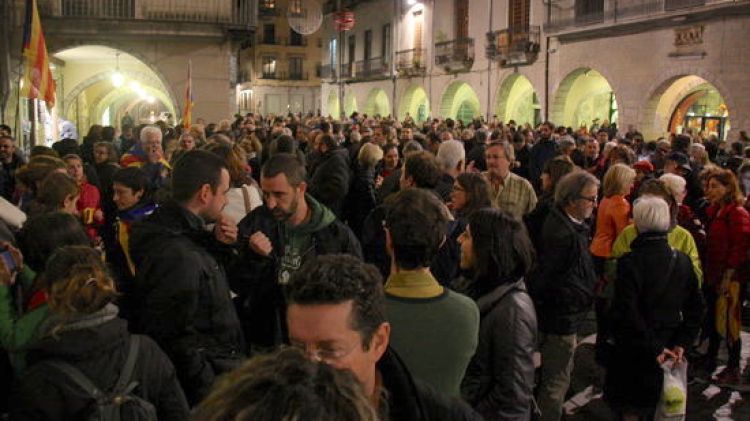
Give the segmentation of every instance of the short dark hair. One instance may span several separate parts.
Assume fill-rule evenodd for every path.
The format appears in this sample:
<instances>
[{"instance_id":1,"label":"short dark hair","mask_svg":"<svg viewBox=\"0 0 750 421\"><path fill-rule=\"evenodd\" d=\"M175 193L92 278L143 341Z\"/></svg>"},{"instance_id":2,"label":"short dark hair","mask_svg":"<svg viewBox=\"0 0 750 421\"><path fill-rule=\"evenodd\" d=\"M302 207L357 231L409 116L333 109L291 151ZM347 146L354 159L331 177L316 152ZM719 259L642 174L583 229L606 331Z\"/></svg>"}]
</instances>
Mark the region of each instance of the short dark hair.
<instances>
[{"instance_id":1,"label":"short dark hair","mask_svg":"<svg viewBox=\"0 0 750 421\"><path fill-rule=\"evenodd\" d=\"M397 267L407 270L411 270L430 266L432 261L439 249L445 235L447 220L447 216L443 210L443 204L433 193L427 190L416 188L411 188L397 193L388 204L385 222L390 233L393 250Z\"/></svg>"},{"instance_id":2,"label":"short dark hair","mask_svg":"<svg viewBox=\"0 0 750 421\"><path fill-rule=\"evenodd\" d=\"M30 218L18 234L18 245L26 264L38 274L44 270L47 259L57 248L68 245L79 245L86 246L90 245L90 241L78 219L72 215L61 211L44 214Z\"/></svg>"},{"instance_id":3,"label":"short dark hair","mask_svg":"<svg viewBox=\"0 0 750 421\"><path fill-rule=\"evenodd\" d=\"M405 159L404 167L405 175L412 178L416 186L420 188L433 189L437 184L441 175L440 169L434 155L426 151L420 151L408 154Z\"/></svg>"},{"instance_id":4,"label":"short dark hair","mask_svg":"<svg viewBox=\"0 0 750 421\"><path fill-rule=\"evenodd\" d=\"M224 162L220 157L213 153L202 150L192 150L185 153L179 158L175 164L172 176L171 186L173 199L181 203L187 202L200 190L203 185L208 184L215 193L221 181L221 175L222 169L226 169Z\"/></svg>"},{"instance_id":5,"label":"short dark hair","mask_svg":"<svg viewBox=\"0 0 750 421\"><path fill-rule=\"evenodd\" d=\"M475 279L490 281L495 286L494 281L511 277L515 280L527 274L531 268L534 258L533 246L523 223L505 211L493 208L483 208L474 213L469 217L468 222L472 240L475 265Z\"/></svg>"},{"instance_id":6,"label":"short dark hair","mask_svg":"<svg viewBox=\"0 0 750 421\"><path fill-rule=\"evenodd\" d=\"M337 144L336 138L335 140L333 136L325 134L321 137L320 142L325 145L328 150L331 150L335 149L338 145Z\"/></svg>"},{"instance_id":7,"label":"short dark hair","mask_svg":"<svg viewBox=\"0 0 750 421\"><path fill-rule=\"evenodd\" d=\"M126 167L117 170L112 177L112 182L120 184L129 188L134 192L143 190L147 194L149 187L149 181L147 176L140 168L134 167Z\"/></svg>"},{"instance_id":8,"label":"short dark hair","mask_svg":"<svg viewBox=\"0 0 750 421\"><path fill-rule=\"evenodd\" d=\"M352 329L360 333L364 350L369 348L374 332L386 321L385 302L381 275L375 267L349 255L339 254L331 254L317 257L305 263L291 278L285 289L285 294L288 304L305 305L338 304L351 300L353 304L350 322Z\"/></svg>"},{"instance_id":9,"label":"short dark hair","mask_svg":"<svg viewBox=\"0 0 750 421\"><path fill-rule=\"evenodd\" d=\"M0 124L0 130L4 130L8 132L8 133L12 133L12 130L10 126L6 124Z\"/></svg>"},{"instance_id":10,"label":"short dark hair","mask_svg":"<svg viewBox=\"0 0 750 421\"><path fill-rule=\"evenodd\" d=\"M193 419L197 421L212 421L241 419L276 420L304 419L314 421L340 420L345 421L373 421L378 418L361 385L351 371L335 368L325 363L310 361L301 350L286 346L271 354L258 355L247 361L238 368L219 379L209 395L198 407Z\"/></svg>"},{"instance_id":11,"label":"short dark hair","mask_svg":"<svg viewBox=\"0 0 750 421\"><path fill-rule=\"evenodd\" d=\"M457 212L462 217L467 217L476 211L482 208L491 206L492 190L491 185L485 176L480 173L470 172L464 172L457 176L456 181L465 191L467 199L465 207Z\"/></svg>"},{"instance_id":12,"label":"short dark hair","mask_svg":"<svg viewBox=\"0 0 750 421\"><path fill-rule=\"evenodd\" d=\"M296 155L285 153L279 153L274 155L265 163L263 165L260 176L268 178L275 177L282 173L285 175L290 185L295 187L306 180L306 171L304 166Z\"/></svg>"}]
</instances>

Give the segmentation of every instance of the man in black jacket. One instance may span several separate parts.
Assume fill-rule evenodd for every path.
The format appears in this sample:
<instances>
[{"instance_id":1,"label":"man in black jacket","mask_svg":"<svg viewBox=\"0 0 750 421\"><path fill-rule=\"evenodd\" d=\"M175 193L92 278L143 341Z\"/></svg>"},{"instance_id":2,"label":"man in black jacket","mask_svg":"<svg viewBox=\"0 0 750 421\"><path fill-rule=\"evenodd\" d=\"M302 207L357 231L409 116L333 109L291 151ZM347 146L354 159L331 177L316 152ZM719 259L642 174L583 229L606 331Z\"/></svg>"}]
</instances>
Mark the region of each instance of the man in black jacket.
<instances>
[{"instance_id":1,"label":"man in black jacket","mask_svg":"<svg viewBox=\"0 0 750 421\"><path fill-rule=\"evenodd\" d=\"M309 358L338 368L351 370L364 387L365 393L376 406L381 417L392 421L449 420L454 421L482 419L462 401L445 397L421 381L414 378L395 352L389 347L390 325L386 320L385 298L381 278L376 268L349 256L341 255L329 255L320 257L306 264L303 269L293 276L285 291L289 306L287 316L290 343L307 354Z\"/></svg>"},{"instance_id":2,"label":"man in black jacket","mask_svg":"<svg viewBox=\"0 0 750 421\"><path fill-rule=\"evenodd\" d=\"M593 175L581 170L567 174L559 181L555 193L555 203L544 223L539 250L539 271L528 283L537 308L540 336L539 346L542 357L541 377L538 390L538 401L542 414L541 421L560 421L563 401L569 386L577 338L575 334L593 303L593 290L596 277L591 256L589 252L589 230L585 221L590 218L596 205L599 182Z\"/></svg>"},{"instance_id":3,"label":"man in black jacket","mask_svg":"<svg viewBox=\"0 0 750 421\"><path fill-rule=\"evenodd\" d=\"M305 168L294 155L276 154L265 163L261 172L261 185L265 203L246 216L239 224L240 248L241 258L237 260L238 267L232 271L232 288L239 296L242 323L249 343L260 348L272 347L284 342L286 338L284 319L285 302L280 289L300 267L306 261L315 256L333 253L347 253L361 258L362 254L359 242L349 228L338 220L328 208L306 193Z\"/></svg>"},{"instance_id":4,"label":"man in black jacket","mask_svg":"<svg viewBox=\"0 0 750 421\"><path fill-rule=\"evenodd\" d=\"M236 240L236 228L233 223L222 218L221 211L226 203L226 193L229 188L229 175L221 158L209 152L196 150L184 154L174 168L172 183L173 200L158 209L142 223L134 225L131 236L130 252L136 265L135 292L141 307L133 312L141 317L135 323L137 331L150 335L164 349L173 362L189 402L194 405L205 396L218 375L239 365L243 355L243 340L240 325L230 295L230 291L219 253ZM206 222L216 222L216 235L205 230Z\"/></svg>"},{"instance_id":5,"label":"man in black jacket","mask_svg":"<svg viewBox=\"0 0 750 421\"><path fill-rule=\"evenodd\" d=\"M344 202L350 187L351 174L348 150L339 147L333 136L329 135L323 135L317 145L320 157L310 180L309 194L332 211L338 218L342 218Z\"/></svg>"}]
</instances>

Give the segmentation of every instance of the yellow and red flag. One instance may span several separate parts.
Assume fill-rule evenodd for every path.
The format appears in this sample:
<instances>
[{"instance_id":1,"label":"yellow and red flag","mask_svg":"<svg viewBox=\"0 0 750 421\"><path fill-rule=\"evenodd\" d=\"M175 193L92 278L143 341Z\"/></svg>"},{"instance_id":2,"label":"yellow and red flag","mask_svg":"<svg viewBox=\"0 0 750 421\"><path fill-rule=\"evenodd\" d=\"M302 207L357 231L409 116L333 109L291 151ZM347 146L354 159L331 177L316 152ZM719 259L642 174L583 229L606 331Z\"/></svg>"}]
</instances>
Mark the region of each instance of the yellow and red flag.
<instances>
[{"instance_id":1,"label":"yellow and red flag","mask_svg":"<svg viewBox=\"0 0 750 421\"><path fill-rule=\"evenodd\" d=\"M40 99L45 101L49 110L55 105L56 87L50 67L45 40L42 29L36 0L26 0L26 16L23 41L24 73L23 85L21 89L21 95L30 99Z\"/></svg>"},{"instance_id":2,"label":"yellow and red flag","mask_svg":"<svg viewBox=\"0 0 750 421\"><path fill-rule=\"evenodd\" d=\"M182 120L184 128L189 129L192 123L192 109L194 104L193 102L192 79L191 73L192 67L191 61L189 61L188 66L188 72L186 89L185 98L185 103Z\"/></svg>"}]
</instances>

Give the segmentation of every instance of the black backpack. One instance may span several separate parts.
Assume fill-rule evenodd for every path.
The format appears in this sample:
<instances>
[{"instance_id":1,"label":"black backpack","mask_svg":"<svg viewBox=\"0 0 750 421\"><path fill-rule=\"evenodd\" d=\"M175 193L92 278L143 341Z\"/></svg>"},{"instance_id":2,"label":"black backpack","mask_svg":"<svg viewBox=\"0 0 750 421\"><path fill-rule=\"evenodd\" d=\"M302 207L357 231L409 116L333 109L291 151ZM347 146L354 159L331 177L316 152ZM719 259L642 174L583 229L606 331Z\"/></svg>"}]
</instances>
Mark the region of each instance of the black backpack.
<instances>
[{"instance_id":1,"label":"black backpack","mask_svg":"<svg viewBox=\"0 0 750 421\"><path fill-rule=\"evenodd\" d=\"M91 399L91 403L87 408L87 413L82 419L89 421L157 421L157 412L154 405L133 393L140 383L131 379L138 355L140 339L139 335L132 335L126 360L117 382L111 391L105 392L100 389L86 376L79 370L70 364L60 361L45 361L39 364L53 369L64 374L67 378L76 384L68 390L73 394Z\"/></svg>"}]
</instances>

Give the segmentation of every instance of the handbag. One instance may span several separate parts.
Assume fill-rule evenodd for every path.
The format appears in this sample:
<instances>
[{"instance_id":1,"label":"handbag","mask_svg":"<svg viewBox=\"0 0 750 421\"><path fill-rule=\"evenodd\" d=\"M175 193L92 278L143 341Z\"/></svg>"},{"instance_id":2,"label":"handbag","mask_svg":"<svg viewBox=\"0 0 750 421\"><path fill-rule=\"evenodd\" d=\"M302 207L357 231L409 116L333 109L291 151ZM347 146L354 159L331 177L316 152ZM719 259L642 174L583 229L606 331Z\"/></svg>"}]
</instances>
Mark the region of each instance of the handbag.
<instances>
[{"instance_id":1,"label":"handbag","mask_svg":"<svg viewBox=\"0 0 750 421\"><path fill-rule=\"evenodd\" d=\"M684 421L686 417L687 395L687 361L677 363L669 359L661 365L663 372L663 386L654 417L654 421Z\"/></svg>"}]
</instances>

